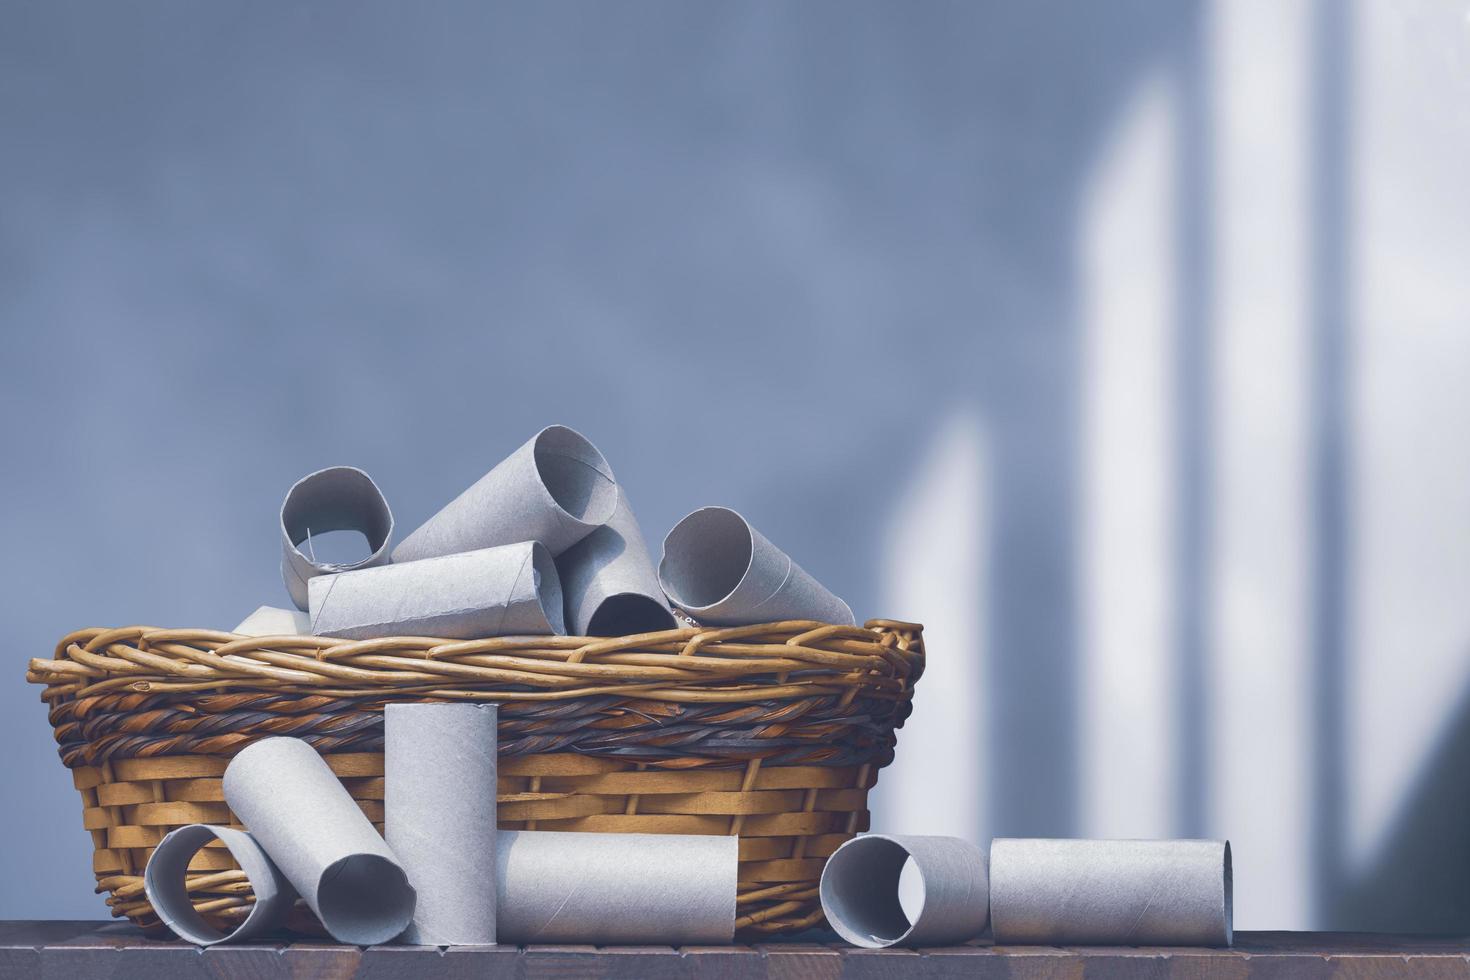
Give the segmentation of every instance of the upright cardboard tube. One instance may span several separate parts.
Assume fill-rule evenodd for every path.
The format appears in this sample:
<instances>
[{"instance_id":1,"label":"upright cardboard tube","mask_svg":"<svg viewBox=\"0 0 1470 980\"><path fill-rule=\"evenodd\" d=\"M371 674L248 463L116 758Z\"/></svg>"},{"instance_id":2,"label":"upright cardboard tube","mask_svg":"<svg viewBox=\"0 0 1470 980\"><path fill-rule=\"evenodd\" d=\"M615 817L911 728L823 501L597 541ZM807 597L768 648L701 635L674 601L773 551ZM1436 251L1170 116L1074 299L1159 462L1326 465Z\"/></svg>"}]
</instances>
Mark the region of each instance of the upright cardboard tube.
<instances>
[{"instance_id":1,"label":"upright cardboard tube","mask_svg":"<svg viewBox=\"0 0 1470 980\"><path fill-rule=\"evenodd\" d=\"M689 514L670 531L664 542L658 577L666 595L700 623L730 626L790 620L809 620L848 625L855 623L850 608L756 530L741 514L724 507L706 507Z\"/></svg>"},{"instance_id":2,"label":"upright cardboard tube","mask_svg":"<svg viewBox=\"0 0 1470 980\"><path fill-rule=\"evenodd\" d=\"M280 512L280 525L283 549L282 578L295 605L302 610L307 610L309 580L316 576L380 565L389 562L389 544L393 529L393 517L382 492L365 472L354 467L340 466L317 471L296 482L287 493ZM314 560L302 547L310 536L340 530L360 531L367 540L371 554L357 562L339 563Z\"/></svg>"},{"instance_id":3,"label":"upright cardboard tube","mask_svg":"<svg viewBox=\"0 0 1470 980\"><path fill-rule=\"evenodd\" d=\"M556 557L610 519L617 505L617 487L611 468L598 450L584 436L565 426L551 426L541 431L409 535L393 551L394 562L410 561L531 540L539 541Z\"/></svg>"},{"instance_id":4,"label":"upright cardboard tube","mask_svg":"<svg viewBox=\"0 0 1470 980\"><path fill-rule=\"evenodd\" d=\"M819 889L823 910L831 927L848 942L863 948L882 948L897 945L947 945L973 938L984 929L988 915L988 882L985 853L973 845L959 838L935 836L893 836L866 833L843 844L830 856L822 872ZM904 868L910 862L918 873L923 889L923 906L912 923L899 902L899 881Z\"/></svg>"},{"instance_id":5,"label":"upright cardboard tube","mask_svg":"<svg viewBox=\"0 0 1470 980\"><path fill-rule=\"evenodd\" d=\"M398 860L322 758L304 740L274 736L249 745L229 762L222 783L227 804L315 913L328 932L340 942L367 945L387 942L402 933L413 917L416 896Z\"/></svg>"},{"instance_id":6,"label":"upright cardboard tube","mask_svg":"<svg viewBox=\"0 0 1470 980\"><path fill-rule=\"evenodd\" d=\"M311 632L316 635L356 639L401 635L467 639L509 635L565 634L561 589L554 560L540 542L527 542L322 577L310 582Z\"/></svg>"},{"instance_id":7,"label":"upright cardboard tube","mask_svg":"<svg viewBox=\"0 0 1470 980\"><path fill-rule=\"evenodd\" d=\"M1035 944L1229 946L1232 941L1232 878L1230 844L1226 841L1194 840L1079 840L995 839L990 858L992 923L996 944Z\"/></svg>"},{"instance_id":8,"label":"upright cardboard tube","mask_svg":"<svg viewBox=\"0 0 1470 980\"><path fill-rule=\"evenodd\" d=\"M174 830L163 838L149 858L144 875L145 892L152 907L164 924L183 940L202 946L249 939L272 932L283 925L296 897L296 893L256 841L246 832L226 827L193 824ZM194 855L212 839L220 839L247 877L254 899L246 918L228 934L210 925L194 907L187 890L187 869Z\"/></svg>"},{"instance_id":9,"label":"upright cardboard tube","mask_svg":"<svg viewBox=\"0 0 1470 980\"><path fill-rule=\"evenodd\" d=\"M556 559L564 596L568 630L578 636L620 636L678 628L641 532L624 492L620 486L618 507L607 524L591 533Z\"/></svg>"},{"instance_id":10,"label":"upright cardboard tube","mask_svg":"<svg viewBox=\"0 0 1470 980\"><path fill-rule=\"evenodd\" d=\"M501 831L497 851L497 898L498 936L501 942L529 943L702 945L730 943L733 939L738 873L738 837L717 836Z\"/></svg>"},{"instance_id":11,"label":"upright cardboard tube","mask_svg":"<svg viewBox=\"0 0 1470 980\"><path fill-rule=\"evenodd\" d=\"M412 923L402 937L404 942L428 945L492 945L496 943L496 908L497 706L481 704L447 703L416 704L400 703L385 707L385 768L384 801L386 842L401 862L418 899Z\"/></svg>"}]
</instances>

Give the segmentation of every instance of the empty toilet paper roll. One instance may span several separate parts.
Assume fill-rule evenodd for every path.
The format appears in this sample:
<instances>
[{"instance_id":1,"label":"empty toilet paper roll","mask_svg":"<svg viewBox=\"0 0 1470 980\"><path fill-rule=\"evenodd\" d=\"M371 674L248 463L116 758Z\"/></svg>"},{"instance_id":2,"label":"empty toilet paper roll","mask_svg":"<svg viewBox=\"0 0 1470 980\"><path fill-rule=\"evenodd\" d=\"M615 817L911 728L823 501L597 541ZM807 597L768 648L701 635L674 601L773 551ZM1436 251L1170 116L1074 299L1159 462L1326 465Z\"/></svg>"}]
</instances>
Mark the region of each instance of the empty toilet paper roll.
<instances>
[{"instance_id":1,"label":"empty toilet paper roll","mask_svg":"<svg viewBox=\"0 0 1470 980\"><path fill-rule=\"evenodd\" d=\"M179 828L166 835L150 856L145 870L144 885L149 902L164 924L183 940L202 946L253 938L273 931L283 924L296 898L296 893L256 841L246 832L230 828L195 824ZM254 899L246 918L229 933L222 932L209 924L195 908L188 894L186 876L189 863L201 847L217 837L224 844L247 877Z\"/></svg>"},{"instance_id":2,"label":"empty toilet paper roll","mask_svg":"<svg viewBox=\"0 0 1470 980\"><path fill-rule=\"evenodd\" d=\"M990 856L992 926L996 944L1086 944L1228 946L1232 939L1232 874L1229 842L1201 840L1083 840L995 839Z\"/></svg>"},{"instance_id":3,"label":"empty toilet paper roll","mask_svg":"<svg viewBox=\"0 0 1470 980\"><path fill-rule=\"evenodd\" d=\"M620 487L618 506L608 523L592 532L556 559L566 606L567 627L574 635L619 636L678 628L643 537L625 494Z\"/></svg>"},{"instance_id":4,"label":"empty toilet paper roll","mask_svg":"<svg viewBox=\"0 0 1470 980\"><path fill-rule=\"evenodd\" d=\"M308 581L315 576L380 565L389 561L388 546L393 532L393 517L384 496L368 474L354 467L340 466L317 471L296 482L287 493L280 512L280 525L283 547L282 578L293 601L299 609L306 610L308 601ZM360 531L366 539L371 553L361 560L349 563L318 561L311 555L310 536L342 530Z\"/></svg>"},{"instance_id":5,"label":"empty toilet paper roll","mask_svg":"<svg viewBox=\"0 0 1470 980\"><path fill-rule=\"evenodd\" d=\"M466 639L508 635L565 634L561 588L553 558L539 542L526 542L321 577L309 582L311 632L316 635L356 639L401 635Z\"/></svg>"},{"instance_id":6,"label":"empty toilet paper roll","mask_svg":"<svg viewBox=\"0 0 1470 980\"><path fill-rule=\"evenodd\" d=\"M530 540L540 541L555 557L609 520L617 504L617 486L611 469L599 451L584 436L565 426L551 426L541 431L409 535L393 551L394 562L410 561Z\"/></svg>"},{"instance_id":7,"label":"empty toilet paper roll","mask_svg":"<svg viewBox=\"0 0 1470 980\"><path fill-rule=\"evenodd\" d=\"M704 507L686 516L666 535L658 578L667 597L702 623L728 626L801 619L850 625L855 621L848 605L820 584L737 513L724 507Z\"/></svg>"},{"instance_id":8,"label":"empty toilet paper roll","mask_svg":"<svg viewBox=\"0 0 1470 980\"><path fill-rule=\"evenodd\" d=\"M502 831L497 845L497 933L501 943L531 943L701 945L731 943L734 931L738 868L738 837L714 836Z\"/></svg>"},{"instance_id":9,"label":"empty toilet paper roll","mask_svg":"<svg viewBox=\"0 0 1470 980\"><path fill-rule=\"evenodd\" d=\"M310 616L301 610L264 606L260 606L234 628L233 633L244 636L260 636L305 635L310 633Z\"/></svg>"},{"instance_id":10,"label":"empty toilet paper roll","mask_svg":"<svg viewBox=\"0 0 1470 980\"><path fill-rule=\"evenodd\" d=\"M385 707L384 813L386 842L399 859L418 897L413 919L402 941L426 945L490 945L496 943L496 902L497 706L474 704L390 704Z\"/></svg>"},{"instance_id":11,"label":"empty toilet paper roll","mask_svg":"<svg viewBox=\"0 0 1470 980\"><path fill-rule=\"evenodd\" d=\"M896 836L867 834L843 843L829 858L821 875L819 892L823 910L831 927L850 943L867 949L900 945L945 945L971 939L984 929L988 915L988 883L985 854L979 848L959 838L936 836ZM899 898L900 875L910 861L919 878L924 896L920 912L912 922L906 915Z\"/></svg>"},{"instance_id":12,"label":"empty toilet paper roll","mask_svg":"<svg viewBox=\"0 0 1470 980\"><path fill-rule=\"evenodd\" d=\"M398 860L322 758L305 741L276 736L250 744L230 761L222 781L225 801L335 939L363 946L390 941L409 925L415 908L415 894Z\"/></svg>"}]
</instances>

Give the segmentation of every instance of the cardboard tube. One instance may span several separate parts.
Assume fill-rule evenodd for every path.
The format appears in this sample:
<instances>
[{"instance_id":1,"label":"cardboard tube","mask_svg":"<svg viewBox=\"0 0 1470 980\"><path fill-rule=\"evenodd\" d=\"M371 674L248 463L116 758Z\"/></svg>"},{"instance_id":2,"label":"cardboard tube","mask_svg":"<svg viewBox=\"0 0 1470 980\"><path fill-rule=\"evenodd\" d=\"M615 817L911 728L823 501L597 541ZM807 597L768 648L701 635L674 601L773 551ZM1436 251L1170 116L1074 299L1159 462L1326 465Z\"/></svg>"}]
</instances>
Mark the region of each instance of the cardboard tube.
<instances>
[{"instance_id":1,"label":"cardboard tube","mask_svg":"<svg viewBox=\"0 0 1470 980\"><path fill-rule=\"evenodd\" d=\"M261 605L244 620L234 628L233 633L244 636L257 636L310 635L310 616L303 611Z\"/></svg>"},{"instance_id":2,"label":"cardboard tube","mask_svg":"<svg viewBox=\"0 0 1470 980\"><path fill-rule=\"evenodd\" d=\"M556 557L609 520L617 505L617 486L611 469L599 451L584 436L565 426L551 426L541 431L407 537L393 551L394 562L410 561L531 540L539 541Z\"/></svg>"},{"instance_id":3,"label":"cardboard tube","mask_svg":"<svg viewBox=\"0 0 1470 980\"><path fill-rule=\"evenodd\" d=\"M390 704L385 707L385 764L384 801L386 842L399 858L418 899L412 922L402 938L404 942L427 945L492 945L496 943L496 902L497 706L476 704Z\"/></svg>"},{"instance_id":4,"label":"cardboard tube","mask_svg":"<svg viewBox=\"0 0 1470 980\"><path fill-rule=\"evenodd\" d=\"M658 576L663 589L670 599L701 623L727 626L806 619L852 626L855 618L847 604L822 586L736 512L724 507L705 507L687 515L666 536Z\"/></svg>"},{"instance_id":5,"label":"cardboard tube","mask_svg":"<svg viewBox=\"0 0 1470 980\"><path fill-rule=\"evenodd\" d=\"M352 467L340 466L317 471L296 482L287 493L280 512L280 525L283 545L282 578L293 601L299 609L307 609L309 580L316 576L386 564L389 560L388 546L393 532L393 516L382 493L366 472ZM357 530L367 539L371 552L365 559L348 563L317 561L299 548L310 536L338 530Z\"/></svg>"},{"instance_id":6,"label":"cardboard tube","mask_svg":"<svg viewBox=\"0 0 1470 980\"><path fill-rule=\"evenodd\" d=\"M1200 840L1069 840L995 839L990 852L992 927L996 944L1039 944L1229 946L1232 940L1232 874L1229 842Z\"/></svg>"},{"instance_id":7,"label":"cardboard tube","mask_svg":"<svg viewBox=\"0 0 1470 980\"><path fill-rule=\"evenodd\" d=\"M710 836L502 831L499 836L496 879L499 940L506 943L709 945L729 944L733 940L738 870L738 837Z\"/></svg>"},{"instance_id":8,"label":"cardboard tube","mask_svg":"<svg viewBox=\"0 0 1470 980\"><path fill-rule=\"evenodd\" d=\"M246 832L230 828L193 824L174 830L163 838L149 858L144 875L145 892L158 917L180 938L200 946L250 939L273 931L283 925L296 897L295 892L256 841ZM229 933L224 933L209 925L192 904L187 889L186 874L191 858L206 844L215 837L224 843L247 877L255 901L245 919Z\"/></svg>"},{"instance_id":9,"label":"cardboard tube","mask_svg":"<svg viewBox=\"0 0 1470 980\"><path fill-rule=\"evenodd\" d=\"M466 639L508 635L564 634L563 605L557 569L549 553L539 542L527 542L312 579L309 585L312 634L355 639L402 635Z\"/></svg>"},{"instance_id":10,"label":"cardboard tube","mask_svg":"<svg viewBox=\"0 0 1470 980\"><path fill-rule=\"evenodd\" d=\"M296 738L272 737L250 744L230 761L222 781L225 801L337 941L362 945L385 943L400 934L412 920L416 895L392 851L321 757L305 742Z\"/></svg>"},{"instance_id":11,"label":"cardboard tube","mask_svg":"<svg viewBox=\"0 0 1470 980\"><path fill-rule=\"evenodd\" d=\"M618 507L607 524L585 537L556 560L565 599L567 625L571 634L587 636L622 636L677 628L643 537L623 490L619 488Z\"/></svg>"},{"instance_id":12,"label":"cardboard tube","mask_svg":"<svg viewBox=\"0 0 1470 980\"><path fill-rule=\"evenodd\" d=\"M819 891L823 910L831 927L851 944L869 949L900 945L944 945L962 942L981 933L988 918L988 882L985 853L960 838L936 836L897 836L866 834L845 842L829 858L821 876ZM899 901L899 881L905 865L911 861L923 888L923 907L911 923Z\"/></svg>"}]
</instances>

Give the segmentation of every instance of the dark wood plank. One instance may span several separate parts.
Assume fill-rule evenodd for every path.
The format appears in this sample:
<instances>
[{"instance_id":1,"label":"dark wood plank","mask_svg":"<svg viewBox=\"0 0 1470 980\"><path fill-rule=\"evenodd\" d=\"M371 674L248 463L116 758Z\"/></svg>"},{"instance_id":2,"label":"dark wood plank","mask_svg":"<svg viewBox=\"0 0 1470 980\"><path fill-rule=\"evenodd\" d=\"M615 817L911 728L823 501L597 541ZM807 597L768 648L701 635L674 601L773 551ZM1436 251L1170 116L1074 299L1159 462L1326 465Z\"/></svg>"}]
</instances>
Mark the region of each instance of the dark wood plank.
<instances>
[{"instance_id":1,"label":"dark wood plank","mask_svg":"<svg viewBox=\"0 0 1470 980\"><path fill-rule=\"evenodd\" d=\"M766 942L756 946L686 947L503 946L438 948L388 945L364 949L318 941L269 941L201 949L181 942L149 939L133 926L123 922L0 921L0 980L37 977L55 980L305 980L415 980L419 978L510 980L897 980L901 978L1007 980L1060 977L1075 980L1155 980L1317 978L1324 980L1388 980L1403 977L1470 980L1470 942L1467 938L1340 934L1240 933L1231 949L1119 947L996 947L983 939L947 948L858 950L811 932L797 942Z\"/></svg>"},{"instance_id":2,"label":"dark wood plank","mask_svg":"<svg viewBox=\"0 0 1470 980\"><path fill-rule=\"evenodd\" d=\"M816 943L763 943L756 946L765 960L767 980L837 980L841 977L843 955L828 945Z\"/></svg>"},{"instance_id":3,"label":"dark wood plank","mask_svg":"<svg viewBox=\"0 0 1470 980\"><path fill-rule=\"evenodd\" d=\"M679 949L691 980L768 980L765 959L759 951L749 946L690 946Z\"/></svg>"}]
</instances>

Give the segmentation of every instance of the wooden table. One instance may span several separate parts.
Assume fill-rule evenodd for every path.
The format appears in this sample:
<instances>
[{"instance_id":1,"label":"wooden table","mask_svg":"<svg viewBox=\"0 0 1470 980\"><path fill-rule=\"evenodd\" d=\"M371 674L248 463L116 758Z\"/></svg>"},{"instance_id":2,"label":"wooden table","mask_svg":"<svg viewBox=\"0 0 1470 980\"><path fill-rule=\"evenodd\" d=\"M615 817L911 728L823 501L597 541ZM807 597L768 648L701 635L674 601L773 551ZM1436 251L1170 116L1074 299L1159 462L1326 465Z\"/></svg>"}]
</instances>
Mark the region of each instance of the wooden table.
<instances>
[{"instance_id":1,"label":"wooden table","mask_svg":"<svg viewBox=\"0 0 1470 980\"><path fill-rule=\"evenodd\" d=\"M447 978L627 978L631 980L885 980L889 978L1201 978L1289 978L1470 977L1470 940L1347 934L1239 933L1234 949L1173 948L995 947L985 943L934 949L857 950L837 942L772 943L753 946L672 948L548 946L438 949L433 947L384 946L364 948L313 942L271 942L203 949L181 943L149 940L127 923L52 920L0 922L0 979L83 980L98 978L253 980Z\"/></svg>"}]
</instances>

